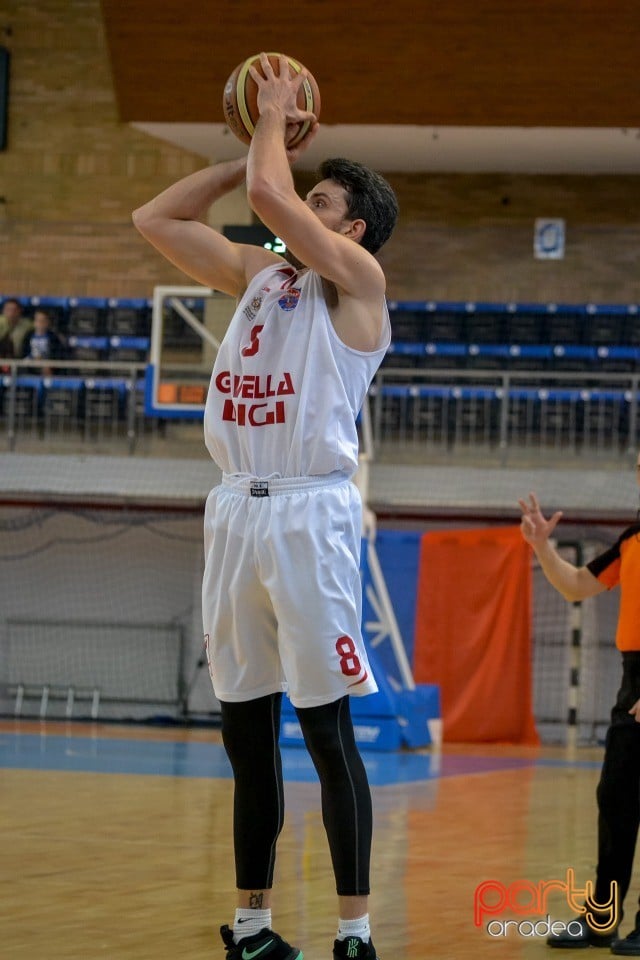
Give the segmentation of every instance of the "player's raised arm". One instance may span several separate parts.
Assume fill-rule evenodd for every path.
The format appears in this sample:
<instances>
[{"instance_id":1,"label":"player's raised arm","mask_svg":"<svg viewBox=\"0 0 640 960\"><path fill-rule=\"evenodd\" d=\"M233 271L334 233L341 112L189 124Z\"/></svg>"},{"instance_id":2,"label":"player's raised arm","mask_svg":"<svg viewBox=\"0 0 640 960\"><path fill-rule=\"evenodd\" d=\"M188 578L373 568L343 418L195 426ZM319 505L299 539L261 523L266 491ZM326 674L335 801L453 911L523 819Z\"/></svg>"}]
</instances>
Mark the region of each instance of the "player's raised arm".
<instances>
[{"instance_id":1,"label":"player's raised arm","mask_svg":"<svg viewBox=\"0 0 640 960\"><path fill-rule=\"evenodd\" d=\"M527 500L521 498L518 502L522 512L521 525L522 536L532 547L547 579L556 590L566 599L573 602L585 599L603 592L607 588L584 566L579 568L562 558L551 541L550 537L562 516L562 512L558 511L549 519L545 518L541 511L536 495L532 492Z\"/></svg>"},{"instance_id":2,"label":"player's raised arm","mask_svg":"<svg viewBox=\"0 0 640 960\"><path fill-rule=\"evenodd\" d=\"M323 189L318 185L304 201L296 193L286 146L287 131L296 128L308 115L299 109L296 102L298 86L304 78L302 74L291 78L284 57L280 63L280 73L276 75L268 58L263 55L261 61L264 77L252 67L251 72L259 87L258 100L260 114L249 152L247 172L247 188L250 205L263 222L283 240L296 259L336 285L339 292L370 302L384 297L385 281L381 267L361 242L368 226L362 217L350 218L343 190L336 184L323 183ZM311 132L295 150L299 152L307 148L317 129L315 124Z\"/></svg>"},{"instance_id":3,"label":"player's raised arm","mask_svg":"<svg viewBox=\"0 0 640 960\"><path fill-rule=\"evenodd\" d=\"M250 277L278 257L259 247L235 244L201 221L209 208L220 198L244 182L246 174L246 157L218 164L185 177L133 212L133 222L140 233L162 254L177 267L198 282L236 297L242 294Z\"/></svg>"}]
</instances>

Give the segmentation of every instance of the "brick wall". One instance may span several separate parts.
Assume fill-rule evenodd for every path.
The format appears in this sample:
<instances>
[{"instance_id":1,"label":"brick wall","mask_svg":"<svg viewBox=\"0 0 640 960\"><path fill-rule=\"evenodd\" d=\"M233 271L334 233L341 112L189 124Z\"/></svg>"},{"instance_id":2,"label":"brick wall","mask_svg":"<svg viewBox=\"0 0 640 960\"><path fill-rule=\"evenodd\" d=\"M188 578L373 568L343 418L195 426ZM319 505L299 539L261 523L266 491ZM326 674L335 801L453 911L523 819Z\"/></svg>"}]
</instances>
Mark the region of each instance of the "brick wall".
<instances>
[{"instance_id":1,"label":"brick wall","mask_svg":"<svg viewBox=\"0 0 640 960\"><path fill-rule=\"evenodd\" d=\"M640 176L535 176L511 175L441 176L414 175L395 180L402 210L397 230L381 256L389 281L389 292L393 299L600 302L640 302L640 275L637 265L640 242L640 220L635 199L640 188ZM560 217L566 220L566 253L561 261L533 259L534 220L538 217Z\"/></svg>"},{"instance_id":2,"label":"brick wall","mask_svg":"<svg viewBox=\"0 0 640 960\"><path fill-rule=\"evenodd\" d=\"M8 148L0 157L0 291L21 294L147 296L155 283L185 282L183 274L169 266L141 239L131 224L131 210L175 180L202 166L202 159L140 133L118 121L98 0L41 0L37 3L4 0L0 29L0 41L11 50L11 63Z\"/></svg>"}]
</instances>

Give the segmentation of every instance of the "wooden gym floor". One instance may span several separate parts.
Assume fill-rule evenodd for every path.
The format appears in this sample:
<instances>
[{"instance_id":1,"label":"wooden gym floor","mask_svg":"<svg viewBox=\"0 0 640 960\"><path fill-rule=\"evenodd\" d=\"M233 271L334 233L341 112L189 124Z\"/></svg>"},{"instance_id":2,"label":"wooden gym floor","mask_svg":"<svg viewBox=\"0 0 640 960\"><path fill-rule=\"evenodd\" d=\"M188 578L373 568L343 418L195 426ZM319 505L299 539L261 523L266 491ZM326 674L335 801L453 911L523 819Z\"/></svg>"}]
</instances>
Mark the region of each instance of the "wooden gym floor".
<instances>
[{"instance_id":1,"label":"wooden gym floor","mask_svg":"<svg viewBox=\"0 0 640 960\"><path fill-rule=\"evenodd\" d=\"M0 720L0 955L7 960L208 960L225 956L217 927L232 920L234 908L230 772L217 730ZM580 886L593 877L595 846L595 792L602 748L579 748L572 757L562 748L445 745L442 753L366 753L365 758L373 790L375 817L371 910L374 938L381 960L515 960L549 956L542 936L531 936L531 922L548 917L567 922L575 916L562 893L551 896L543 914L525 917L507 909L474 925L475 889L486 880L496 880L507 897L511 883L525 879L536 889L543 880L565 880L571 867ZM319 808L319 787L305 750L290 747L283 751L286 785L286 825L280 840L273 911L275 929L304 950L305 960L330 960L336 920L332 875ZM503 926L507 919L530 922L520 928ZM638 896L637 879L629 896Z\"/></svg>"}]
</instances>

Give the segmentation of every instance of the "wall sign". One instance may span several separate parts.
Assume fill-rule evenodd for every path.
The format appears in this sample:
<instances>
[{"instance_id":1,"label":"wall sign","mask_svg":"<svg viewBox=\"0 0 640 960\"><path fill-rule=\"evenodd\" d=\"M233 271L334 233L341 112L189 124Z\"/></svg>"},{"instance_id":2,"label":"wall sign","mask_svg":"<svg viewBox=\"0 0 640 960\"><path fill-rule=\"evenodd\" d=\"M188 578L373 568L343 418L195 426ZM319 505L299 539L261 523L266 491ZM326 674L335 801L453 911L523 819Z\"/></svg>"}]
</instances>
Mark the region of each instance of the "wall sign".
<instances>
[{"instance_id":1,"label":"wall sign","mask_svg":"<svg viewBox=\"0 0 640 960\"><path fill-rule=\"evenodd\" d=\"M537 218L534 225L534 255L536 259L563 259L565 250L565 219Z\"/></svg>"}]
</instances>

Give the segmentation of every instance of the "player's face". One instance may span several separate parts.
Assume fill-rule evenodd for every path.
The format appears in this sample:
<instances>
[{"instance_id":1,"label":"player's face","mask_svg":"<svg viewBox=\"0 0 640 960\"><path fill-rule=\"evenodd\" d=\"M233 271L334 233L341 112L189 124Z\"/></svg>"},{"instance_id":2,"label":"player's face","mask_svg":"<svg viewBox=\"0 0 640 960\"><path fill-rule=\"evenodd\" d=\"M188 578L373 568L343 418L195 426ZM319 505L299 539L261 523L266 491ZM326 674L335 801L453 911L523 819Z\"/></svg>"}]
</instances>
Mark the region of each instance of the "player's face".
<instances>
[{"instance_id":1,"label":"player's face","mask_svg":"<svg viewBox=\"0 0 640 960\"><path fill-rule=\"evenodd\" d=\"M304 202L308 206L327 228L335 232L347 232L352 222L347 217L347 192L343 187L331 180L324 180L317 184L307 195ZM286 260L299 270L305 266L287 249L284 255Z\"/></svg>"},{"instance_id":2,"label":"player's face","mask_svg":"<svg viewBox=\"0 0 640 960\"><path fill-rule=\"evenodd\" d=\"M351 222L347 217L347 192L343 187L331 180L324 180L317 184L306 196L305 203L315 214L327 228L335 232L342 232L347 229Z\"/></svg>"}]
</instances>

